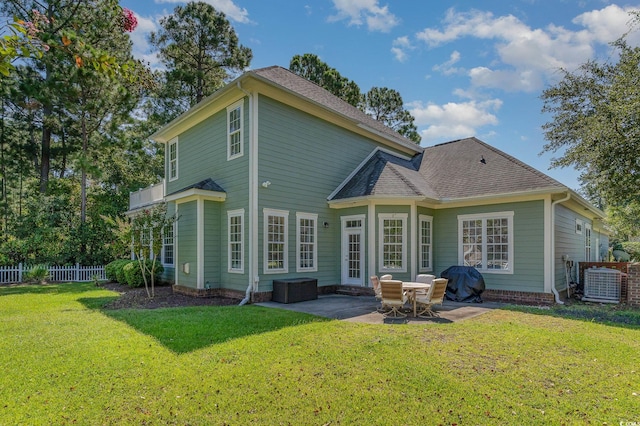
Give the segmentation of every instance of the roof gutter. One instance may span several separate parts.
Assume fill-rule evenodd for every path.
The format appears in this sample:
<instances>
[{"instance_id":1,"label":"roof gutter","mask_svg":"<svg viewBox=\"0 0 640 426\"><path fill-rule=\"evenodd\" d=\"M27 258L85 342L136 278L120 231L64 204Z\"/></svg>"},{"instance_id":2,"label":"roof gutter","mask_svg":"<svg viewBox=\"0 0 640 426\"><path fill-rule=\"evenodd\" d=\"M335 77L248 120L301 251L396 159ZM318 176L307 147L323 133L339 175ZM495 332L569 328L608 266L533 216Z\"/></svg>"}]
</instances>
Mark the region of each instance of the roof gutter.
<instances>
[{"instance_id":1,"label":"roof gutter","mask_svg":"<svg viewBox=\"0 0 640 426\"><path fill-rule=\"evenodd\" d=\"M551 271L551 289L554 295L557 304L563 305L564 303L560 298L559 294L556 288L555 281L555 206L560 203L568 201L571 197L571 192L567 192L565 197L552 202L551 205Z\"/></svg>"}]
</instances>

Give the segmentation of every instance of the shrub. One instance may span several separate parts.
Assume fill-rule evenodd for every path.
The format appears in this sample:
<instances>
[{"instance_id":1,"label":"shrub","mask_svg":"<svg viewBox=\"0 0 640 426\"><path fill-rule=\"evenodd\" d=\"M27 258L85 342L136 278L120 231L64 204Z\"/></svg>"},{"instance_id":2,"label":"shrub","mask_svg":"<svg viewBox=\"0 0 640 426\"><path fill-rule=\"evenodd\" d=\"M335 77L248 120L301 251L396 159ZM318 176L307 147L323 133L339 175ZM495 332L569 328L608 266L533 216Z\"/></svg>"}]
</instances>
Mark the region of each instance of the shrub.
<instances>
[{"instance_id":1,"label":"shrub","mask_svg":"<svg viewBox=\"0 0 640 426\"><path fill-rule=\"evenodd\" d=\"M123 267L123 270L126 278L126 282L130 287L135 288L144 286L144 279L138 261L131 261ZM164 271L163 267L160 263L156 263L156 279ZM149 273L147 273L147 282L150 286L151 282L150 281L151 277ZM152 261L147 260L148 263Z\"/></svg>"},{"instance_id":2,"label":"shrub","mask_svg":"<svg viewBox=\"0 0 640 426\"><path fill-rule=\"evenodd\" d=\"M115 271L116 280L118 283L126 285L127 284L127 280L124 271L124 267L129 264L132 263L137 263L136 261L132 260L122 260L120 263L116 264L115 269L114 267Z\"/></svg>"},{"instance_id":3,"label":"shrub","mask_svg":"<svg viewBox=\"0 0 640 426\"><path fill-rule=\"evenodd\" d=\"M126 259L119 259L109 263L105 267L105 273L108 279L113 282L119 282L124 283L124 281L119 281L117 274L119 269L122 274L122 268L125 264L130 262L132 260Z\"/></svg>"},{"instance_id":4,"label":"shrub","mask_svg":"<svg viewBox=\"0 0 640 426\"><path fill-rule=\"evenodd\" d=\"M27 272L23 276L23 280L26 282L39 283L43 283L48 279L49 275L49 268L45 265L35 265Z\"/></svg>"},{"instance_id":5,"label":"shrub","mask_svg":"<svg viewBox=\"0 0 640 426\"><path fill-rule=\"evenodd\" d=\"M636 261L640 260L640 242L623 242L622 245L623 250L629 254L630 256L630 260L632 261Z\"/></svg>"}]
</instances>

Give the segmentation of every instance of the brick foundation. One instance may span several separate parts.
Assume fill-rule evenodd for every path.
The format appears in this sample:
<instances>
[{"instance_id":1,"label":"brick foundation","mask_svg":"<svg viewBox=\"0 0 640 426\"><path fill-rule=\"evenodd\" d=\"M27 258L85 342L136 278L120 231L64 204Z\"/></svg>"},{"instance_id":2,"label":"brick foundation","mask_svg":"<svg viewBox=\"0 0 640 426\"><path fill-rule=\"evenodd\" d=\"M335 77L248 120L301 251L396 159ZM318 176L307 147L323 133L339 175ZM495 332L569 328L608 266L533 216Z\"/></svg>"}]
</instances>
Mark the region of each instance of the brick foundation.
<instances>
[{"instance_id":1,"label":"brick foundation","mask_svg":"<svg viewBox=\"0 0 640 426\"><path fill-rule=\"evenodd\" d=\"M236 299L239 301L243 299L246 293L235 290L217 288L203 289L197 289L189 287L174 284L172 288L175 293L180 294L186 295L192 297L203 298L207 298L220 297Z\"/></svg>"},{"instance_id":2,"label":"brick foundation","mask_svg":"<svg viewBox=\"0 0 640 426\"><path fill-rule=\"evenodd\" d=\"M498 290L486 289L481 296L483 300L507 303L531 305L551 305L555 303L555 299L553 294L545 293L526 292L505 290Z\"/></svg>"},{"instance_id":3,"label":"brick foundation","mask_svg":"<svg viewBox=\"0 0 640 426\"><path fill-rule=\"evenodd\" d=\"M640 263L633 263L628 265L627 296L627 302L629 306L634 307L640 308Z\"/></svg>"}]
</instances>

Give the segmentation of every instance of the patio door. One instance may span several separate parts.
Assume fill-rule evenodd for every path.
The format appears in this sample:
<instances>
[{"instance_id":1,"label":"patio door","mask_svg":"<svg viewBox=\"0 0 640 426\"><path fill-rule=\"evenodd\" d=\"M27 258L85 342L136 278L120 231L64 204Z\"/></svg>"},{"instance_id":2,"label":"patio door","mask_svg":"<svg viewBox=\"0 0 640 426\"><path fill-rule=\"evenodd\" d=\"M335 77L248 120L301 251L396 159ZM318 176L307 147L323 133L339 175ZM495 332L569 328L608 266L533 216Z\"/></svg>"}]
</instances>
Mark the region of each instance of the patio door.
<instances>
[{"instance_id":1,"label":"patio door","mask_svg":"<svg viewBox=\"0 0 640 426\"><path fill-rule=\"evenodd\" d=\"M341 272L341 283L347 285L364 285L363 275L364 229L363 224L364 220L364 216L348 216L341 218L342 227Z\"/></svg>"}]
</instances>

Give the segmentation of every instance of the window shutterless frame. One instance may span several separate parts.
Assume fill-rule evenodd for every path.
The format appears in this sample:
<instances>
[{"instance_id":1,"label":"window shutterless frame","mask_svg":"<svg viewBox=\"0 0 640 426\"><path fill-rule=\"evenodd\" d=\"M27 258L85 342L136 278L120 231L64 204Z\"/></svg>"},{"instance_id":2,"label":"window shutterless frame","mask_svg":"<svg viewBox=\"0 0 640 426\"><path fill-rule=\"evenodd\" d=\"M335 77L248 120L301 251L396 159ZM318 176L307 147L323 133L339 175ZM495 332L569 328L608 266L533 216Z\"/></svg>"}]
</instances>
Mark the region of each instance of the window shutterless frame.
<instances>
[{"instance_id":1,"label":"window shutterless frame","mask_svg":"<svg viewBox=\"0 0 640 426\"><path fill-rule=\"evenodd\" d=\"M514 256L513 211L480 214L458 215L458 242L459 248L458 264L473 267L484 273L513 274L514 268Z\"/></svg>"},{"instance_id":2,"label":"window shutterless frame","mask_svg":"<svg viewBox=\"0 0 640 426\"><path fill-rule=\"evenodd\" d=\"M317 214L305 213L296 213L296 239L297 243L296 250L296 272L314 272L318 270L317 261Z\"/></svg>"},{"instance_id":3,"label":"window shutterless frame","mask_svg":"<svg viewBox=\"0 0 640 426\"><path fill-rule=\"evenodd\" d=\"M228 240L228 272L233 273L244 273L244 209L240 209L227 212L228 220Z\"/></svg>"},{"instance_id":4,"label":"window shutterless frame","mask_svg":"<svg viewBox=\"0 0 640 426\"><path fill-rule=\"evenodd\" d=\"M289 212L284 210L266 209L263 210L263 238L264 242L263 251L263 269L265 274L274 273L288 273L288 218Z\"/></svg>"},{"instance_id":5,"label":"window shutterless frame","mask_svg":"<svg viewBox=\"0 0 640 426\"><path fill-rule=\"evenodd\" d=\"M243 156L243 117L243 99L227 107L227 160L231 160Z\"/></svg>"}]
</instances>

